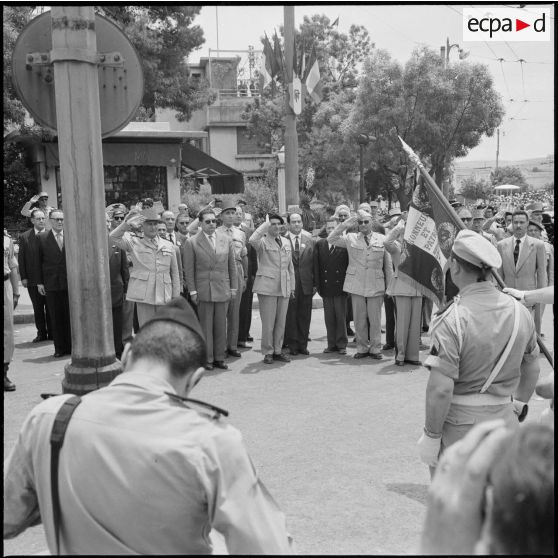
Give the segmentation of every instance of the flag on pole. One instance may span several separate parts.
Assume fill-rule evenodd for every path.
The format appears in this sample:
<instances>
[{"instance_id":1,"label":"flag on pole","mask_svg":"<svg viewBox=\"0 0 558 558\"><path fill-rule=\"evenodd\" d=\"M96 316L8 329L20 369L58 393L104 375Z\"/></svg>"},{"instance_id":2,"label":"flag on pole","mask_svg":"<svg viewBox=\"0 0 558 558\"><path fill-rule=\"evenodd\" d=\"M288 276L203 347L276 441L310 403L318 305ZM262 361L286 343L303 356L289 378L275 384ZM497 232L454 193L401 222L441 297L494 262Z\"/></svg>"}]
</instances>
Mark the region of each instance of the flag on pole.
<instances>
[{"instance_id":1,"label":"flag on pole","mask_svg":"<svg viewBox=\"0 0 558 558\"><path fill-rule=\"evenodd\" d=\"M339 16L338 16L331 25L330 28L332 28L336 26L338 26L339 22Z\"/></svg>"},{"instance_id":2,"label":"flag on pole","mask_svg":"<svg viewBox=\"0 0 558 558\"><path fill-rule=\"evenodd\" d=\"M308 72L304 81L307 88L308 93L315 102L318 103L322 100L322 81L320 75L318 60L316 56L315 48L313 48L307 68L308 68Z\"/></svg>"},{"instance_id":3,"label":"flag on pole","mask_svg":"<svg viewBox=\"0 0 558 558\"><path fill-rule=\"evenodd\" d=\"M446 262L450 255L454 239L458 229L454 224L450 215L435 197L429 195L429 191L422 181L415 188L409 208L401 251L401 257L398 274L402 280L413 286L441 307L444 294L444 277Z\"/></svg>"},{"instance_id":4,"label":"flag on pole","mask_svg":"<svg viewBox=\"0 0 558 558\"><path fill-rule=\"evenodd\" d=\"M281 45L278 37L276 31L274 34L274 57L276 68L276 72L273 77L279 77L282 82L286 84L285 65Z\"/></svg>"},{"instance_id":5,"label":"flag on pole","mask_svg":"<svg viewBox=\"0 0 558 558\"><path fill-rule=\"evenodd\" d=\"M274 76L273 67L273 61L274 57L273 52L273 48L266 34L262 41L263 45L263 50L261 60L260 73L262 77L263 81L261 87L262 91L267 85L272 82Z\"/></svg>"}]
</instances>

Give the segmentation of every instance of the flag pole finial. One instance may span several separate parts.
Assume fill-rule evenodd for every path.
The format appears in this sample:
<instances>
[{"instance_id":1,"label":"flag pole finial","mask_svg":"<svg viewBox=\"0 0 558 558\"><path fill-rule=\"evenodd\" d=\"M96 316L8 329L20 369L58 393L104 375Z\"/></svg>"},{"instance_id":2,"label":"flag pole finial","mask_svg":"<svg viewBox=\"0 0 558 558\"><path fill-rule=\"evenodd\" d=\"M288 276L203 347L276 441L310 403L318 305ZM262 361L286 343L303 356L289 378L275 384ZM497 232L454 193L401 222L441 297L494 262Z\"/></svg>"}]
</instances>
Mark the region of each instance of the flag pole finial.
<instances>
[{"instance_id":1,"label":"flag pole finial","mask_svg":"<svg viewBox=\"0 0 558 558\"><path fill-rule=\"evenodd\" d=\"M418 156L408 144L399 136L398 137L404 150L413 163L420 167L424 167Z\"/></svg>"}]
</instances>

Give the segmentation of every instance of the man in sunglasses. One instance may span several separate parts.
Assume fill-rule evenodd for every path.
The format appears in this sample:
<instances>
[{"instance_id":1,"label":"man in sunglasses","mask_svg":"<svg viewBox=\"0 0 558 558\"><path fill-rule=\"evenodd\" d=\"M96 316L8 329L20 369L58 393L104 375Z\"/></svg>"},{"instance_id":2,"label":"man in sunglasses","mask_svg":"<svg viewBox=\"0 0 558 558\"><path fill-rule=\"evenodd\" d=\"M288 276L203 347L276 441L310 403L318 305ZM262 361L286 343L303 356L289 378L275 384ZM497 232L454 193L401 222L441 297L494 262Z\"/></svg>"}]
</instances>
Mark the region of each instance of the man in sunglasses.
<instances>
[{"instance_id":1,"label":"man in sunglasses","mask_svg":"<svg viewBox=\"0 0 558 558\"><path fill-rule=\"evenodd\" d=\"M50 214L51 230L40 232L37 236L39 243L39 274L37 287L39 293L45 296L50 317L55 350L54 357L58 358L67 355L71 354L71 339L70 316L64 231L64 215L62 211L55 209Z\"/></svg>"},{"instance_id":2,"label":"man in sunglasses","mask_svg":"<svg viewBox=\"0 0 558 558\"><path fill-rule=\"evenodd\" d=\"M40 209L48 219L45 225L46 229L50 230L51 226L48 217L55 208L48 205L48 199L49 197L47 192L43 191L38 194L33 196L23 207L21 211L21 214L26 217L30 218L32 214L33 209Z\"/></svg>"},{"instance_id":3,"label":"man in sunglasses","mask_svg":"<svg viewBox=\"0 0 558 558\"><path fill-rule=\"evenodd\" d=\"M233 240L222 232L216 231L217 218L213 209L209 208L201 211L198 217L201 230L186 242L182 249L182 260L184 264L184 275L186 287L193 303L197 305L199 318L207 345L207 360L205 366L207 370L228 368L224 361L227 347L227 312L230 301L237 296L238 283Z\"/></svg>"},{"instance_id":4,"label":"man in sunglasses","mask_svg":"<svg viewBox=\"0 0 558 558\"><path fill-rule=\"evenodd\" d=\"M351 294L357 346L357 352L353 357L359 359L369 356L377 360L382 359L381 326L381 310L384 294L393 274L393 267L390 255L386 251L384 247L385 236L373 231L373 223L372 214L359 210L356 216L352 217L341 223L328 235L328 242L333 245L346 248L349 256L349 263L344 284L343 290ZM343 234L346 230L357 224L359 232Z\"/></svg>"}]
</instances>

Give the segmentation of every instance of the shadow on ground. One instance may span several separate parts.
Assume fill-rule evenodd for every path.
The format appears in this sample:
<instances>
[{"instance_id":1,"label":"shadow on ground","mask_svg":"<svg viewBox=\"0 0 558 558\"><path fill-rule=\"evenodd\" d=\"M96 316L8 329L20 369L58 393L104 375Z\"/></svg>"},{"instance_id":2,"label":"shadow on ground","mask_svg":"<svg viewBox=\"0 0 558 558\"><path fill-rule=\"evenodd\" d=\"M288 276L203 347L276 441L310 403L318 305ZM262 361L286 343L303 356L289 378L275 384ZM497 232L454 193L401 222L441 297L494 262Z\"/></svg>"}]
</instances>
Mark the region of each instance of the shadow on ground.
<instances>
[{"instance_id":1,"label":"shadow on ground","mask_svg":"<svg viewBox=\"0 0 558 558\"><path fill-rule=\"evenodd\" d=\"M22 362L36 363L41 364L39 363L44 363L56 361L62 363L66 363L66 362L70 357L70 355L65 356L60 358L55 358L51 355L47 355L49 356L45 356L34 358L26 359L22 359Z\"/></svg>"},{"instance_id":2,"label":"shadow on ground","mask_svg":"<svg viewBox=\"0 0 558 558\"><path fill-rule=\"evenodd\" d=\"M427 503L428 485L412 483L389 483L385 485L388 490L407 497L420 503L421 504L426 505Z\"/></svg>"}]
</instances>

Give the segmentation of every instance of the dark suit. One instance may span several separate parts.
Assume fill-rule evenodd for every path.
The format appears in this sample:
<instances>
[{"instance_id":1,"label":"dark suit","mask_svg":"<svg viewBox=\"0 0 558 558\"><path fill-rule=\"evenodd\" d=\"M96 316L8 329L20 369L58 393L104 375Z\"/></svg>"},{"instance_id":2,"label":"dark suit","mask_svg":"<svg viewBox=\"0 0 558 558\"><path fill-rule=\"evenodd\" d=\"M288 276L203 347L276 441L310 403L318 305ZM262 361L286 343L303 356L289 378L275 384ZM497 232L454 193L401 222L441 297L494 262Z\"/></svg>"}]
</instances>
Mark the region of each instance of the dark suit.
<instances>
[{"instance_id":1,"label":"dark suit","mask_svg":"<svg viewBox=\"0 0 558 558\"><path fill-rule=\"evenodd\" d=\"M313 257L314 241L309 233L301 231L298 254L295 250L295 243L291 242L290 235L286 233L285 237L291 245L292 260L295 274L295 296L289 300L285 329L285 343L291 351L307 350L312 308L312 300L314 284L313 272L314 268Z\"/></svg>"},{"instance_id":2,"label":"dark suit","mask_svg":"<svg viewBox=\"0 0 558 558\"><path fill-rule=\"evenodd\" d=\"M254 247L247 241L246 246L247 250L248 264L246 288L242 295L240 307L239 320L239 329L238 342L246 342L250 331L252 314L253 292L253 286L257 270L257 253ZM249 229L246 233L246 238L249 239L254 230Z\"/></svg>"},{"instance_id":3,"label":"dark suit","mask_svg":"<svg viewBox=\"0 0 558 558\"><path fill-rule=\"evenodd\" d=\"M51 230L42 232L37 236L39 243L39 259L40 263L38 283L44 285L48 307L53 328L52 333L56 353L71 354L71 335L70 314L67 281L65 247L61 251Z\"/></svg>"},{"instance_id":4,"label":"dark suit","mask_svg":"<svg viewBox=\"0 0 558 558\"><path fill-rule=\"evenodd\" d=\"M324 316L326 327L328 348L346 348L347 344L346 316L347 296L343 289L348 262L348 254L347 249L333 246L331 252L327 240L324 238L317 241L314 247L313 259L314 269L314 282L319 294L323 299Z\"/></svg>"},{"instance_id":5,"label":"dark suit","mask_svg":"<svg viewBox=\"0 0 558 558\"><path fill-rule=\"evenodd\" d=\"M121 249L120 244L110 239L108 245L111 298L114 344L116 357L120 358L123 350L122 333L124 296L127 289L129 278L129 272L127 259L125 250Z\"/></svg>"},{"instance_id":6,"label":"dark suit","mask_svg":"<svg viewBox=\"0 0 558 558\"><path fill-rule=\"evenodd\" d=\"M46 338L52 335L52 329L50 325L50 315L47 308L46 297L38 292L38 288L40 273L39 248L39 242L35 233L35 229L31 228L20 236L19 243L18 263L20 276L21 280L27 280L27 287L33 307L35 323L38 337Z\"/></svg>"}]
</instances>

